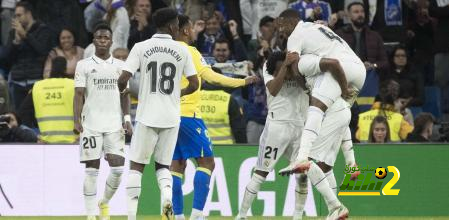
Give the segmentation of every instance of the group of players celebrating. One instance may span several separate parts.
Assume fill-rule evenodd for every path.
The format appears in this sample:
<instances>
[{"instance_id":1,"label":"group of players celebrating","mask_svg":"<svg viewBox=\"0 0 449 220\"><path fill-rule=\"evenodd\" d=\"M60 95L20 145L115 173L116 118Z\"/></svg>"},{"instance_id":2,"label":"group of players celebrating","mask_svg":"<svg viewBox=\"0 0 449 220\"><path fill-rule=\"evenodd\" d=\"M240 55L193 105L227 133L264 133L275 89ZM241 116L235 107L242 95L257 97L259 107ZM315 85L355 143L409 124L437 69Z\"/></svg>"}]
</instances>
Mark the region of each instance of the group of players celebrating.
<instances>
[{"instance_id":1,"label":"group of players celebrating","mask_svg":"<svg viewBox=\"0 0 449 220\"><path fill-rule=\"evenodd\" d=\"M194 199L190 220L204 220L203 210L209 191L210 178L214 168L212 145L199 110L201 81L235 88L255 83L259 78L250 75L244 79L229 78L214 72L195 48L189 45L193 40L193 24L186 15L178 15L174 9L165 8L157 11L152 17L158 31L153 37L134 46L125 62L112 57L110 53L112 42L112 30L106 25L98 25L94 32L95 55L79 61L76 68L74 111L75 129L80 135L80 161L85 164L84 197L88 220L96 220L96 211L100 210L100 219L109 219L109 208L108 203L120 185L125 159L125 134L132 135L130 147L127 157L130 161L126 190L127 194L128 220L135 220L141 189L141 182L144 169L153 155L157 180L161 194L162 208L162 219L184 219L182 181L187 159L194 158L198 165L194 178ZM287 52L273 52L263 67L263 78L267 91L268 114L265 127L260 139L259 156L251 181L247 185L243 201L236 219L247 219L246 215L268 173L272 171L280 157L285 156L291 164L278 172L282 175L295 174L297 180L294 219L301 219L307 194L308 179L324 197L329 211L328 219L346 219L350 212L336 197L337 186L332 168L341 147L347 166L356 166L349 125L351 114L349 109L363 85L366 71L363 63L343 40L327 27L318 23L301 22L296 10L288 9L277 18L278 35L288 37ZM129 113L130 101L128 90L128 81L136 71L140 71L139 94L135 128L133 129ZM97 203L97 179L102 153L110 167L103 198Z\"/></svg>"}]
</instances>

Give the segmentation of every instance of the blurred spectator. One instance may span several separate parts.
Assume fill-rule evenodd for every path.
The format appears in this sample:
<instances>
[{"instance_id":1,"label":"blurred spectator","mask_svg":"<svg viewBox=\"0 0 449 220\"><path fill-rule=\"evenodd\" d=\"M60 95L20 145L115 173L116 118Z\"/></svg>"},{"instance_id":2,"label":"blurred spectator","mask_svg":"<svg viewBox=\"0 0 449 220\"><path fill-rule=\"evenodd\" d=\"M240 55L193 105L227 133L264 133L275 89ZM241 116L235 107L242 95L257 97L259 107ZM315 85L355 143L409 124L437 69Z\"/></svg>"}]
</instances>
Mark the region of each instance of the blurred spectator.
<instances>
[{"instance_id":1,"label":"blurred spectator","mask_svg":"<svg viewBox=\"0 0 449 220\"><path fill-rule=\"evenodd\" d=\"M187 0L189 1L184 1L183 6L184 14L190 17L192 21L196 21L202 19L202 14L206 11L212 11L215 9L214 0Z\"/></svg>"},{"instance_id":2,"label":"blurred spectator","mask_svg":"<svg viewBox=\"0 0 449 220\"><path fill-rule=\"evenodd\" d=\"M1 74L0 76L0 113L2 113L6 112L10 110L9 101L9 97L8 84L7 82Z\"/></svg>"},{"instance_id":3,"label":"blurred spectator","mask_svg":"<svg viewBox=\"0 0 449 220\"><path fill-rule=\"evenodd\" d=\"M151 18L152 13L151 12L151 4L150 0L133 0L131 1L127 1L127 4L131 4L129 6L128 12L130 16L130 28L128 42L128 49L131 49L135 43L143 41L149 39L156 31L156 26L152 23Z\"/></svg>"},{"instance_id":4,"label":"blurred spectator","mask_svg":"<svg viewBox=\"0 0 449 220\"><path fill-rule=\"evenodd\" d=\"M84 53L84 49L78 46L77 45L77 38L76 40L72 30L65 28L59 33L59 43L57 47L53 48L50 52L48 56L45 64L43 78L50 78L50 73L52 69L52 61L55 57L60 56L64 57L67 61L66 75L70 78L74 77L76 65L78 61L82 59Z\"/></svg>"},{"instance_id":5,"label":"blurred spectator","mask_svg":"<svg viewBox=\"0 0 449 220\"><path fill-rule=\"evenodd\" d=\"M394 101L398 98L399 90L399 84L392 80L382 82L379 95L381 100L374 103L371 110L364 112L359 115L358 129L356 133L356 138L361 142L367 142L369 138L370 127L374 118L377 116L382 116L387 118L389 128L390 132L390 140L393 142L401 142L401 140L405 140L408 134L413 130L413 126L412 126L405 120L403 115L396 111L394 104Z\"/></svg>"},{"instance_id":6,"label":"blurred spectator","mask_svg":"<svg viewBox=\"0 0 449 220\"><path fill-rule=\"evenodd\" d=\"M77 45L78 45L84 48L88 45L88 37L87 32L85 26L85 22L82 9L79 4L77 0L35 0L36 10L36 18L46 24L52 30L54 35L58 34L65 28L72 30L77 41Z\"/></svg>"},{"instance_id":7,"label":"blurred spectator","mask_svg":"<svg viewBox=\"0 0 449 220\"><path fill-rule=\"evenodd\" d=\"M22 125L19 117L13 112L8 112L0 116L0 142L23 142L36 143L38 140L38 138L34 131L24 125Z\"/></svg>"},{"instance_id":8,"label":"blurred spectator","mask_svg":"<svg viewBox=\"0 0 449 220\"><path fill-rule=\"evenodd\" d=\"M50 50L54 46L52 33L46 25L34 19L33 10L31 6L28 2L20 2L16 4L15 17L12 24L12 29L6 51L7 58L11 64L10 77L13 101L16 107L20 106L20 105L35 82L42 78L45 61Z\"/></svg>"},{"instance_id":9,"label":"blurred spectator","mask_svg":"<svg viewBox=\"0 0 449 220\"><path fill-rule=\"evenodd\" d=\"M21 1L19 0L2 0L1 3L1 12L0 16L1 24L0 22L1 32L1 37L0 39L1 43L0 45L6 45L8 40L9 35L11 28L11 23L14 16L14 10L16 6L17 2Z\"/></svg>"},{"instance_id":10,"label":"blurred spectator","mask_svg":"<svg viewBox=\"0 0 449 220\"><path fill-rule=\"evenodd\" d=\"M390 142L390 133L388 124L387 119L383 116L376 116L371 123L369 136L368 143L386 143Z\"/></svg>"},{"instance_id":11,"label":"blurred spectator","mask_svg":"<svg viewBox=\"0 0 449 220\"><path fill-rule=\"evenodd\" d=\"M376 4L374 9L370 9L370 13L374 15L373 20L371 24L371 28L376 31L379 32L382 37L384 42L394 44L404 43L406 39L406 19L408 14L409 8L411 5L411 0L377 0L377 4Z\"/></svg>"},{"instance_id":12,"label":"blurred spectator","mask_svg":"<svg viewBox=\"0 0 449 220\"><path fill-rule=\"evenodd\" d=\"M386 75L381 77L381 81L392 79L399 83L400 87L401 93L406 93L413 97L411 101L408 104L408 106L422 106L424 103L424 81L422 75L418 70L418 69L413 67L409 60L407 52L405 48L401 46L394 49L391 55L390 60L391 62L390 67L390 71Z\"/></svg>"},{"instance_id":13,"label":"blurred spectator","mask_svg":"<svg viewBox=\"0 0 449 220\"><path fill-rule=\"evenodd\" d=\"M246 130L246 125L243 117L242 110L238 103L231 94L224 91L224 88L205 83L201 92L201 105L200 109L202 117L208 129L208 134L211 139L213 144L224 144L247 143Z\"/></svg>"},{"instance_id":14,"label":"blurred spectator","mask_svg":"<svg viewBox=\"0 0 449 220\"><path fill-rule=\"evenodd\" d=\"M409 108L408 109L409 104L413 98L409 92L410 91L404 91L401 87L400 92L398 98L394 101L394 105L396 112L401 113L404 118L404 120L408 122L412 127L414 122L413 119L413 114Z\"/></svg>"},{"instance_id":15,"label":"blurred spectator","mask_svg":"<svg viewBox=\"0 0 449 220\"><path fill-rule=\"evenodd\" d=\"M112 52L112 56L115 58L119 59L123 61L127 61L126 60L129 54L129 50L126 48L117 48Z\"/></svg>"},{"instance_id":16,"label":"blurred spectator","mask_svg":"<svg viewBox=\"0 0 449 220\"><path fill-rule=\"evenodd\" d=\"M412 60L410 60L421 72L425 73L425 80L427 85L433 85L433 63L434 41L434 32L436 28L437 20L429 15L429 4L428 0L418 0L414 9L409 15L408 19L407 34L409 41L408 45L412 48L411 55Z\"/></svg>"},{"instance_id":17,"label":"blurred spectator","mask_svg":"<svg viewBox=\"0 0 449 220\"><path fill-rule=\"evenodd\" d=\"M289 4L289 7L294 9L298 11L300 14L300 18L304 21L312 22L314 21L321 20L329 23L331 20L331 16L332 12L330 4L327 2L319 0L296 0Z\"/></svg>"},{"instance_id":18,"label":"blurred spectator","mask_svg":"<svg viewBox=\"0 0 449 220\"><path fill-rule=\"evenodd\" d=\"M434 17L438 19L438 24L434 35L435 39L435 51L436 53L434 58L435 72L435 84L439 86L442 90L442 107L444 112L449 112L449 46L449 1L445 0L430 0L430 5L429 10L430 16Z\"/></svg>"},{"instance_id":19,"label":"blurred spectator","mask_svg":"<svg viewBox=\"0 0 449 220\"><path fill-rule=\"evenodd\" d=\"M251 144L258 145L260 137L263 131L265 124L266 117L268 113L265 84L264 84L263 80L261 80L255 84L249 86L247 90L248 95L247 100L244 106L244 111L246 119L247 119L246 132L248 143ZM260 74L256 74L256 75L260 77Z\"/></svg>"},{"instance_id":20,"label":"blurred spectator","mask_svg":"<svg viewBox=\"0 0 449 220\"><path fill-rule=\"evenodd\" d=\"M271 53L271 49L274 44L274 37L275 31L274 22L274 18L269 16L265 16L260 20L259 27L259 34L256 39L249 41L248 48L248 59L254 63L256 68L262 64L265 60L264 58L268 57L268 54Z\"/></svg>"},{"instance_id":21,"label":"blurred spectator","mask_svg":"<svg viewBox=\"0 0 449 220\"><path fill-rule=\"evenodd\" d=\"M409 134L406 140L408 142L430 142L430 137L432 136L433 126L435 122L435 118L434 117L431 113L427 113L423 112L418 115L414 121L415 127L412 133Z\"/></svg>"},{"instance_id":22,"label":"blurred spectator","mask_svg":"<svg viewBox=\"0 0 449 220\"><path fill-rule=\"evenodd\" d=\"M96 0L87 7L85 11L86 22L86 26L89 32L91 32L95 25L96 25L100 22L106 22L111 28L113 32L112 38L113 42L111 49L112 51L116 48L127 48L130 29L130 22L127 10L125 9L124 4L122 0ZM84 58L92 56L95 52L95 49L92 43L85 49Z\"/></svg>"},{"instance_id":23,"label":"blurred spectator","mask_svg":"<svg viewBox=\"0 0 449 220\"><path fill-rule=\"evenodd\" d=\"M364 5L358 1L353 3L349 4L347 9L349 14L348 15L352 23L336 31L337 34L344 39L364 63L368 71L377 69L381 71L384 71L388 69L388 62L387 57L383 43L382 39L378 33L369 29L365 22L365 14Z\"/></svg>"},{"instance_id":24,"label":"blurred spectator","mask_svg":"<svg viewBox=\"0 0 449 220\"><path fill-rule=\"evenodd\" d=\"M224 38L222 38L215 41L212 47L213 51L213 56L215 60L216 63L238 62L242 61L247 60L247 53L242 41L238 38L234 40L234 51L231 51L230 45L229 41Z\"/></svg>"},{"instance_id":25,"label":"blurred spectator","mask_svg":"<svg viewBox=\"0 0 449 220\"><path fill-rule=\"evenodd\" d=\"M263 17L268 16L275 18L278 17L281 12L288 8L288 4L289 0L240 0L240 9L242 18L243 28L243 33L247 36L251 36L251 39L257 39L258 27L257 25Z\"/></svg>"},{"instance_id":26,"label":"blurred spectator","mask_svg":"<svg viewBox=\"0 0 449 220\"><path fill-rule=\"evenodd\" d=\"M66 71L67 62L64 57L58 56L51 61L53 62L50 78L36 82L20 109L20 115L24 117L28 121L25 123L36 126L34 120L36 120L40 131L40 141L47 143L74 143L76 140L76 136L73 131L74 128L73 115L74 81L72 79L68 79L65 73Z\"/></svg>"},{"instance_id":27,"label":"blurred spectator","mask_svg":"<svg viewBox=\"0 0 449 220\"><path fill-rule=\"evenodd\" d=\"M223 38L224 34L222 28L220 24L220 20L217 13L213 13L206 19L204 29L199 32L195 45L200 52L205 56L209 56L209 58L212 54L212 47L217 39Z\"/></svg>"}]
</instances>

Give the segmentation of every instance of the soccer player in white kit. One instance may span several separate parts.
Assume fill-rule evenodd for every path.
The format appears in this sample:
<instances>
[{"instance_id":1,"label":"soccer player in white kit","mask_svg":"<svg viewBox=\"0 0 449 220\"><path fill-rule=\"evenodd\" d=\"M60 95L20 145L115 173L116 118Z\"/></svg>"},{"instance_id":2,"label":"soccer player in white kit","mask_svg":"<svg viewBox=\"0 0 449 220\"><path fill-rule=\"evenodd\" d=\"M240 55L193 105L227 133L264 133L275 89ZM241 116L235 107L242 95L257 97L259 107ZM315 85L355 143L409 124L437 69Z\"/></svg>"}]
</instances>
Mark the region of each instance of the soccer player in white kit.
<instances>
[{"instance_id":1,"label":"soccer player in white kit","mask_svg":"<svg viewBox=\"0 0 449 220\"><path fill-rule=\"evenodd\" d=\"M273 170L279 159L283 156L292 163L295 159L299 148L300 138L304 123L304 118L305 112L308 106L309 97L301 86L301 80L299 75L295 76L290 69L290 65L296 61L294 55L283 52L274 52L268 59L263 69L263 76L267 91L267 97L268 113L265 126L260 141L257 165L250 181L246 187L245 194L236 220L246 219L247 213L260 189L261 184L265 181L267 175ZM301 219L307 194L307 178L303 173L296 176L297 181L296 192L296 201L294 219ZM304 79L302 79L302 84L304 84Z\"/></svg>"},{"instance_id":2,"label":"soccer player in white kit","mask_svg":"<svg viewBox=\"0 0 449 220\"><path fill-rule=\"evenodd\" d=\"M340 144L344 140L342 148L350 145L346 141L350 135L348 127L350 118L349 105L345 108L341 96L345 97L352 104L363 85L366 75L366 70L363 63L344 41L327 27L320 24L299 21L299 16L296 11L288 10L282 12L278 21L280 32L285 36L289 36L287 46L288 51L295 52L301 56L298 63L297 70L306 77L309 85L312 89L312 95L302 136L301 145L296 162L281 170L280 173L303 172L308 171L308 175L312 182L321 185L315 185L328 203L330 213L329 218L345 218L350 212L340 203L330 188L323 172L327 169L322 170L313 162L309 161L310 158L320 161L329 171L332 167L338 152L334 147L335 143ZM343 152L353 158L352 146L346 153L344 148ZM335 110L333 114L329 114L331 109ZM345 132L340 134L341 130ZM335 139L328 138L335 137Z\"/></svg>"},{"instance_id":3,"label":"soccer player in white kit","mask_svg":"<svg viewBox=\"0 0 449 220\"><path fill-rule=\"evenodd\" d=\"M83 191L88 220L95 220L96 210L97 177L100 165L100 158L103 153L111 168L110 173L106 181L106 185L103 199L99 201L100 215L100 219L109 219L109 208L108 203L116 191L121 181L121 176L123 171L124 159L125 134L122 123L127 132L132 133L132 129L130 121L129 110L125 105L121 107L121 98L124 103L129 103L129 96L120 96L117 85L117 81L122 71L123 61L113 58L110 53L110 49L112 42L112 31L107 24L100 24L95 29L93 43L96 49L95 55L84 59L78 62L76 68L75 77L74 119L75 127L75 131L80 134L80 161L86 165ZM124 116L124 122L121 120Z\"/></svg>"},{"instance_id":4,"label":"soccer player in white kit","mask_svg":"<svg viewBox=\"0 0 449 220\"><path fill-rule=\"evenodd\" d=\"M162 219L173 219L172 196L172 177L169 169L177 140L180 121L180 97L192 93L197 90L199 84L194 65L187 48L180 43L173 40L179 32L177 11L169 8L159 9L152 17L158 31L152 38L134 45L125 64L118 83L120 91L125 95L127 82L135 71L139 68L142 74L139 89L139 102L136 115L136 122L134 136L132 137L129 155L130 163L130 170L127 184L128 206L128 220L136 220L138 201L141 191L141 180L145 165L149 163L151 157L154 153L155 166L157 179L161 194L163 210ZM187 87L182 89L180 85L182 74L186 76L189 83Z\"/></svg>"}]
</instances>

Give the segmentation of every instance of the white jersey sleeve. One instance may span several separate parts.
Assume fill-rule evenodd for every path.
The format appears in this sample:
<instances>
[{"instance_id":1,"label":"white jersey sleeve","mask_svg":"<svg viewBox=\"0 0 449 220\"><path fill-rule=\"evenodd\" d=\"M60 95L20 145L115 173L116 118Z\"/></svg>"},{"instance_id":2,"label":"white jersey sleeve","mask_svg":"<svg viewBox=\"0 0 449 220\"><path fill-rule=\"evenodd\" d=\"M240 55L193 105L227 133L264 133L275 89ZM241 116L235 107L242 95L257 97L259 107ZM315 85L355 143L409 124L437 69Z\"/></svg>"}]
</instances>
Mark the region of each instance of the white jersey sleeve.
<instances>
[{"instance_id":1,"label":"white jersey sleeve","mask_svg":"<svg viewBox=\"0 0 449 220\"><path fill-rule=\"evenodd\" d=\"M300 73L306 77L308 77L316 75L320 73L321 73L320 67L320 63L321 57L311 54L305 54L301 56L300 55L300 59L298 63L298 68Z\"/></svg>"},{"instance_id":2,"label":"white jersey sleeve","mask_svg":"<svg viewBox=\"0 0 449 220\"><path fill-rule=\"evenodd\" d=\"M287 51L290 52L296 52L300 55L302 54L303 40L301 39L301 35L296 34L292 34L288 39L287 44Z\"/></svg>"},{"instance_id":3,"label":"white jersey sleeve","mask_svg":"<svg viewBox=\"0 0 449 220\"><path fill-rule=\"evenodd\" d=\"M139 69L140 65L140 51L139 47L140 43L136 43L131 50L129 55L125 62L124 67L123 65L123 70L128 72L134 75L135 72Z\"/></svg>"},{"instance_id":4,"label":"white jersey sleeve","mask_svg":"<svg viewBox=\"0 0 449 220\"><path fill-rule=\"evenodd\" d=\"M196 71L191 54L189 53L187 49L184 50L184 51L186 59L186 63L185 64L183 74L187 77L192 76L197 74Z\"/></svg>"},{"instance_id":5,"label":"white jersey sleeve","mask_svg":"<svg viewBox=\"0 0 449 220\"><path fill-rule=\"evenodd\" d=\"M83 61L78 61L76 66L74 79L75 89L76 87L85 88L86 86L87 79L86 76L86 72L84 68Z\"/></svg>"},{"instance_id":6,"label":"white jersey sleeve","mask_svg":"<svg viewBox=\"0 0 449 220\"><path fill-rule=\"evenodd\" d=\"M264 83L266 86L268 82L274 79L273 75L268 74L268 72L266 68L266 62L263 66L263 77Z\"/></svg>"}]
</instances>

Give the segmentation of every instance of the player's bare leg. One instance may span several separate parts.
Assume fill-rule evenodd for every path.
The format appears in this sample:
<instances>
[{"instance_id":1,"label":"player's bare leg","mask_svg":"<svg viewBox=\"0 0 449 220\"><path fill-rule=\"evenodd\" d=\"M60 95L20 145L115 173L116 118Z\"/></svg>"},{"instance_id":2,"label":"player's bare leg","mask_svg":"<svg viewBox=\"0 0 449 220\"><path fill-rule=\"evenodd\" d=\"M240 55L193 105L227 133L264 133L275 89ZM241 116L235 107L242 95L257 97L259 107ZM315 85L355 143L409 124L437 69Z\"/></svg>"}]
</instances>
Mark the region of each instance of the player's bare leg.
<instances>
[{"instance_id":1,"label":"player's bare leg","mask_svg":"<svg viewBox=\"0 0 449 220\"><path fill-rule=\"evenodd\" d=\"M155 170L159 188L161 193L162 203L162 219L165 220L173 220L174 218L173 212L172 197L172 184L173 182L171 174L168 165L164 165L157 162L155 162Z\"/></svg>"},{"instance_id":2,"label":"player's bare leg","mask_svg":"<svg viewBox=\"0 0 449 220\"><path fill-rule=\"evenodd\" d=\"M128 220L136 220L138 202L141 192L141 181L145 166L145 164L135 163L137 162L130 161L130 170L128 176L127 186L126 188L127 192Z\"/></svg>"},{"instance_id":3,"label":"player's bare leg","mask_svg":"<svg viewBox=\"0 0 449 220\"><path fill-rule=\"evenodd\" d=\"M172 165L171 163L170 170L172 175L173 181L172 193L173 197L172 198L174 215L176 220L185 220L185 217L183 213L183 200L182 181L185 170L187 165L186 160L172 160Z\"/></svg>"},{"instance_id":4,"label":"player's bare leg","mask_svg":"<svg viewBox=\"0 0 449 220\"><path fill-rule=\"evenodd\" d=\"M100 159L85 161L85 168L86 166L85 173L85 177L84 181L83 190L85 205L87 217L88 220L95 220L96 218L96 205L97 183L97 179L99 171L100 163Z\"/></svg>"},{"instance_id":5,"label":"player's bare leg","mask_svg":"<svg viewBox=\"0 0 449 220\"><path fill-rule=\"evenodd\" d=\"M108 161L110 168L110 172L106 181L104 196L100 201L98 205L100 209L100 220L109 220L110 218L109 211L109 207L108 203L113 196L117 190L121 182L121 177L123 172L123 168L125 160L125 158L121 156L112 154L106 154L104 158Z\"/></svg>"},{"instance_id":6,"label":"player's bare leg","mask_svg":"<svg viewBox=\"0 0 449 220\"><path fill-rule=\"evenodd\" d=\"M215 167L214 157L200 157L196 159L198 166L194 178L194 194L193 205L190 220L203 220L204 218L203 211L207 198L209 191L209 186L211 175Z\"/></svg>"}]
</instances>

